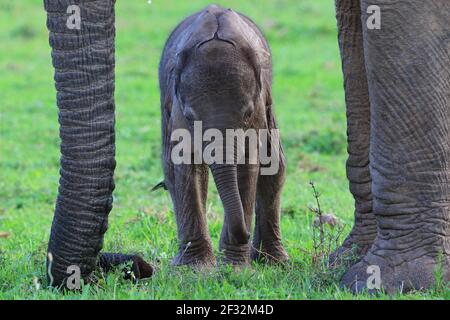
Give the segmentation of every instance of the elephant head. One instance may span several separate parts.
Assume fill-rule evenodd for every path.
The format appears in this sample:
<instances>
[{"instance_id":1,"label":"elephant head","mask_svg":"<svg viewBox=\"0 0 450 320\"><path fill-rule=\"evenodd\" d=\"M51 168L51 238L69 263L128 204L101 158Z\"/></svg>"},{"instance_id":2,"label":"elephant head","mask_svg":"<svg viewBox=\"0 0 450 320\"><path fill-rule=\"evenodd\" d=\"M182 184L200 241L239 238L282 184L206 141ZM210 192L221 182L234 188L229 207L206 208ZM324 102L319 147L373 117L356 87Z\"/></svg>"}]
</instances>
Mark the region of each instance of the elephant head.
<instances>
[{"instance_id":1,"label":"elephant head","mask_svg":"<svg viewBox=\"0 0 450 320\"><path fill-rule=\"evenodd\" d=\"M224 12L214 6L209 6L207 10L202 12L190 26L184 30L180 36L181 40L177 46L174 88L175 100L179 102L182 112L188 121L202 121L205 129L212 128L222 129L227 128L243 128L255 109L265 108L261 103L260 95L263 81L262 69L267 67L270 55L265 49L256 32L248 26L239 15L230 9Z\"/></svg>"}]
</instances>

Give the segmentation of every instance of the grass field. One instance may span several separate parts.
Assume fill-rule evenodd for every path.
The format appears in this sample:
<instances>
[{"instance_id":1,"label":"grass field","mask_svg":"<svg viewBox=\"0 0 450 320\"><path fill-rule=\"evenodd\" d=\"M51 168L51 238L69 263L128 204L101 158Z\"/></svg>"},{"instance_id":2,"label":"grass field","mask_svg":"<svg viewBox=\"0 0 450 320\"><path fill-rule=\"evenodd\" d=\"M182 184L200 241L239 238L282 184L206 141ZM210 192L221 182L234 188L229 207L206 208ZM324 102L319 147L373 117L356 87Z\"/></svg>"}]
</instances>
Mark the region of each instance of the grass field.
<instances>
[{"instance_id":1,"label":"grass field","mask_svg":"<svg viewBox=\"0 0 450 320\"><path fill-rule=\"evenodd\" d=\"M321 204L325 211L335 213L347 226L347 233L353 220L353 204L345 174L346 146L346 127L342 80L338 50L333 0L215 1L250 16L261 26L272 48L274 67L274 102L288 161L288 170L282 203L282 229L285 245L291 257L291 264L285 267L272 267L257 265L239 272L224 267L202 274L186 268L170 268L170 261L177 249L175 221L168 194L163 192L150 193L150 189L161 180L159 94L157 79L157 67L164 43L169 33L182 18L207 5L207 1L170 1L154 0L150 6L146 0L118 0L116 6L116 118L117 166L115 177L114 207L110 215L110 226L105 238L104 249L108 251L139 252L158 267L153 279L135 284L122 280L119 272L102 276L98 283L84 286L81 293L62 294L47 288L44 263L59 177L59 141L56 102L45 14L42 1L23 0L0 2L0 231L10 235L0 239L0 299L366 299L365 294L355 297L339 288L336 274L322 272L311 263L311 257L306 252L312 248L312 215L307 208L315 202L308 182L313 181L321 194ZM208 203L208 218L211 234L216 248L222 224L223 212L216 190L211 187ZM450 293L440 288L431 291L392 297L382 295L376 298L422 299L427 298L449 299Z\"/></svg>"}]
</instances>

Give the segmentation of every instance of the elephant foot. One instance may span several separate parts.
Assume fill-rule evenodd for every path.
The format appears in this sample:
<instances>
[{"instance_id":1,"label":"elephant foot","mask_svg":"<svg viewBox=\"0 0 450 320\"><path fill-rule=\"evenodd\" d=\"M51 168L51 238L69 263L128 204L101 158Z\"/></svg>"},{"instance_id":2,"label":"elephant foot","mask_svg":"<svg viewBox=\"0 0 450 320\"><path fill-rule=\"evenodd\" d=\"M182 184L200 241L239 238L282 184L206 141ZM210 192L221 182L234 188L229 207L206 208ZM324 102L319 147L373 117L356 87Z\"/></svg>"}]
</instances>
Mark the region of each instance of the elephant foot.
<instances>
[{"instance_id":1,"label":"elephant foot","mask_svg":"<svg viewBox=\"0 0 450 320\"><path fill-rule=\"evenodd\" d=\"M433 257L428 255L423 255L423 252L409 252L406 256L400 257L399 252L378 249L375 244L362 259L362 260L353 266L346 272L341 280L341 284L349 289L355 294L363 292L376 293L382 290L388 294L401 293L416 290L428 289L434 286L438 277L445 282L450 281L450 255L444 255L441 259L437 256Z\"/></svg>"},{"instance_id":2,"label":"elephant foot","mask_svg":"<svg viewBox=\"0 0 450 320\"><path fill-rule=\"evenodd\" d=\"M209 267L215 265L215 260L211 245L209 240L204 239L200 240L191 241L186 243L180 244L178 253L172 261L172 266L178 266L187 265L197 267Z\"/></svg>"},{"instance_id":3,"label":"elephant foot","mask_svg":"<svg viewBox=\"0 0 450 320\"><path fill-rule=\"evenodd\" d=\"M250 264L250 244L236 245L221 243L220 248L221 255L218 262L222 263L236 265L245 266Z\"/></svg>"},{"instance_id":4,"label":"elephant foot","mask_svg":"<svg viewBox=\"0 0 450 320\"><path fill-rule=\"evenodd\" d=\"M335 250L329 257L329 263L330 267L342 266L349 266L355 263L365 256L374 242L377 234L377 228L375 218L372 213L367 213L364 215L371 215L370 219L366 219L365 221L357 220L352 230L340 247Z\"/></svg>"},{"instance_id":5,"label":"elephant foot","mask_svg":"<svg viewBox=\"0 0 450 320\"><path fill-rule=\"evenodd\" d=\"M289 257L281 242L277 241L270 245L262 245L259 249L253 246L251 252L251 259L254 261L271 264L281 264L286 263L289 259Z\"/></svg>"}]
</instances>

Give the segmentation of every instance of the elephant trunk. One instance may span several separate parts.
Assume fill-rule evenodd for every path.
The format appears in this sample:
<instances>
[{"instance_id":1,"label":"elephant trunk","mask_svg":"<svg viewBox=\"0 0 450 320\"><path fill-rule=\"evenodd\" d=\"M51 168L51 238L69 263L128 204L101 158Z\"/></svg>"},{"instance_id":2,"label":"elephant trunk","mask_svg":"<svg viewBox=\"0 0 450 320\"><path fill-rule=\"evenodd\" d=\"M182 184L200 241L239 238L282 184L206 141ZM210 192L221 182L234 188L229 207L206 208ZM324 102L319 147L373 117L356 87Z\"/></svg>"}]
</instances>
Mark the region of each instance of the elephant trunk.
<instances>
[{"instance_id":1,"label":"elephant trunk","mask_svg":"<svg viewBox=\"0 0 450 320\"><path fill-rule=\"evenodd\" d=\"M87 278L98 264L107 267L111 267L122 261L132 260L135 267L143 265L137 256L114 254L105 255L99 262L98 254L102 247L104 234L107 228L109 213L112 207L112 192L114 188L113 174L115 169L114 92L114 42L115 36L114 19L114 0L97 0L80 2L76 7L68 0L53 1L45 0L44 5L48 14L47 25L50 32L50 41L57 93L57 104L59 108L59 115L61 146L61 156L60 185L48 248L47 268L50 285L56 286L65 285L65 279L71 275L68 271L70 266L79 267L81 278Z\"/></svg>"},{"instance_id":2,"label":"elephant trunk","mask_svg":"<svg viewBox=\"0 0 450 320\"><path fill-rule=\"evenodd\" d=\"M246 226L244 216L244 212L239 192L237 176L237 164L212 164L210 167L220 197L223 204L225 217L224 222L225 226L223 229L221 244L233 246L247 244L249 240L249 233Z\"/></svg>"},{"instance_id":3,"label":"elephant trunk","mask_svg":"<svg viewBox=\"0 0 450 320\"><path fill-rule=\"evenodd\" d=\"M67 267L72 265L79 266L83 278L88 276L96 266L98 254L102 247L104 234L107 228L109 213L112 207L112 192L114 188L113 174L115 169L114 94L114 1L106 0L83 2L78 5L81 20L80 29L68 27L67 22L70 16L67 12L71 1L52 1L48 0L44 2L48 14L47 25L50 32L50 41L55 77L59 115L61 146L61 156L60 185L48 249L53 258L49 267L49 278L53 278L53 285L59 286L67 276Z\"/></svg>"}]
</instances>

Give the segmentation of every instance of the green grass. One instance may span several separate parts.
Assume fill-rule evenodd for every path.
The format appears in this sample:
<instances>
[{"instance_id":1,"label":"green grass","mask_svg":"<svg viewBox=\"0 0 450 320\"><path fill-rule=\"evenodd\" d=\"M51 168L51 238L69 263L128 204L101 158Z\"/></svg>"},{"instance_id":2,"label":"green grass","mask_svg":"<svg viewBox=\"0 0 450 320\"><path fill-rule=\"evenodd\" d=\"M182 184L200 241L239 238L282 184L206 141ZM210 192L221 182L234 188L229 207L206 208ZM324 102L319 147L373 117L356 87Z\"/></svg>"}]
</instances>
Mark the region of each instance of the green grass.
<instances>
[{"instance_id":1,"label":"green grass","mask_svg":"<svg viewBox=\"0 0 450 320\"><path fill-rule=\"evenodd\" d=\"M307 207L315 203L308 181L313 180L321 194L321 204L326 212L332 212L347 224L347 233L353 220L353 201L349 192L344 167L346 158L345 111L333 2L325 0L216 1L248 15L261 26L272 48L274 64L274 102L288 161L288 171L282 202L282 230L285 244L292 260L288 267L269 267L259 265L237 272L225 267L209 272L196 272L185 268L171 269L170 260L177 251L175 222L168 193L150 193L150 189L161 180L159 94L157 79L157 66L166 37L181 19L206 5L208 1L155 1L149 6L146 1L117 1L116 100L116 116L117 166L115 177L114 207L110 215L110 226L105 238L104 250L110 251L139 252L158 267L157 274L150 280L135 284L122 280L119 273L113 273L101 278L98 284L84 286L81 293L62 294L46 288L44 260L59 178L59 141L55 92L43 1L21 0L0 3L0 231L10 232L9 238L0 238L0 299L271 299L368 299L363 295L355 297L339 288L336 275L320 273L311 263L311 257L303 252L312 248L312 216ZM211 234L216 248L222 224L223 212L216 190L211 188L208 203L208 219ZM449 298L449 291L437 290L394 297L407 299ZM39 290L32 281L42 283Z\"/></svg>"}]
</instances>

